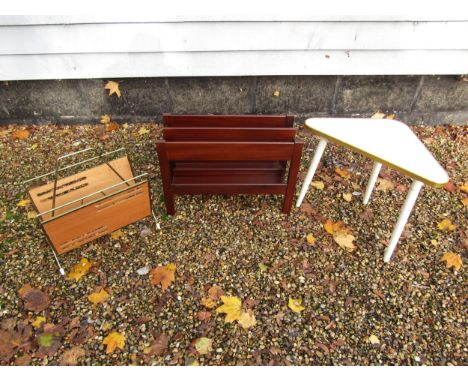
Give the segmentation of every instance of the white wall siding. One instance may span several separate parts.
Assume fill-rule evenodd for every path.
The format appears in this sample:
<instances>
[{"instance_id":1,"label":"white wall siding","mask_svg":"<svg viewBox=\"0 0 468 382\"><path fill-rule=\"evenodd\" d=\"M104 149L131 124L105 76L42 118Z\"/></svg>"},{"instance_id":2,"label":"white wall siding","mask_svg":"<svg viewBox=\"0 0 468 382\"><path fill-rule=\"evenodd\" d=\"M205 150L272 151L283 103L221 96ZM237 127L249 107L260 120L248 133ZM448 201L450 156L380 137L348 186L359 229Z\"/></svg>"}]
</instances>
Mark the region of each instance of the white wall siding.
<instances>
[{"instance_id":1,"label":"white wall siding","mask_svg":"<svg viewBox=\"0 0 468 382\"><path fill-rule=\"evenodd\" d=\"M260 21L124 22L88 20L60 19L55 18L25 19L5 16L0 18L0 80L173 76L245 76L252 75L419 74L468 74L468 21Z\"/></svg>"}]
</instances>

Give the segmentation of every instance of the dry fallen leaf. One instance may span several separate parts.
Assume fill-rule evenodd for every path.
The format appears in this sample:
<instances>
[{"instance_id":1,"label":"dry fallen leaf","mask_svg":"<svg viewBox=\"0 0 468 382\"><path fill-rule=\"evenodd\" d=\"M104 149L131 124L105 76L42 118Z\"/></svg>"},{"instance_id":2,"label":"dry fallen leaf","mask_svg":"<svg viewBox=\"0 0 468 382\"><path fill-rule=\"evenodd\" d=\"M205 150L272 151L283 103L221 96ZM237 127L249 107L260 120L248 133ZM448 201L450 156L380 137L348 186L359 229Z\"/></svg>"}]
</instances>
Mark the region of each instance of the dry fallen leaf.
<instances>
[{"instance_id":1,"label":"dry fallen leaf","mask_svg":"<svg viewBox=\"0 0 468 382\"><path fill-rule=\"evenodd\" d=\"M159 334L155 339L151 345L143 350L144 354L146 354L152 356L158 356L162 355L167 348L168 346L168 337L164 334Z\"/></svg>"},{"instance_id":2,"label":"dry fallen leaf","mask_svg":"<svg viewBox=\"0 0 468 382\"><path fill-rule=\"evenodd\" d=\"M46 318L43 316L39 316L32 322L32 326L38 329L41 327L41 324L46 322Z\"/></svg>"},{"instance_id":3,"label":"dry fallen leaf","mask_svg":"<svg viewBox=\"0 0 468 382\"><path fill-rule=\"evenodd\" d=\"M280 90L278 89L276 89L273 94L275 97L279 97L280 95Z\"/></svg>"},{"instance_id":4,"label":"dry fallen leaf","mask_svg":"<svg viewBox=\"0 0 468 382\"><path fill-rule=\"evenodd\" d=\"M211 312L207 311L201 311L197 313L197 319L201 321L208 321L211 317L212 316Z\"/></svg>"},{"instance_id":5,"label":"dry fallen leaf","mask_svg":"<svg viewBox=\"0 0 468 382\"><path fill-rule=\"evenodd\" d=\"M208 289L208 297L212 299L213 301L217 301L219 300L221 296L225 295L225 294L221 287L217 286L218 285L214 285Z\"/></svg>"},{"instance_id":6,"label":"dry fallen leaf","mask_svg":"<svg viewBox=\"0 0 468 382\"><path fill-rule=\"evenodd\" d=\"M93 264L87 260L89 259L83 258L82 258L79 263L75 264L72 268L70 272L67 276L67 279L72 279L76 281L78 281L88 272L92 265Z\"/></svg>"},{"instance_id":7,"label":"dry fallen leaf","mask_svg":"<svg viewBox=\"0 0 468 382\"><path fill-rule=\"evenodd\" d=\"M262 263L259 263L259 269L261 273L266 272L268 270L268 266Z\"/></svg>"},{"instance_id":8,"label":"dry fallen leaf","mask_svg":"<svg viewBox=\"0 0 468 382\"><path fill-rule=\"evenodd\" d=\"M453 267L457 270L460 270L461 267L463 262L461 256L453 252L448 252L444 254L440 260L441 261L446 261L446 264L447 268Z\"/></svg>"},{"instance_id":9,"label":"dry fallen leaf","mask_svg":"<svg viewBox=\"0 0 468 382\"><path fill-rule=\"evenodd\" d=\"M119 87L119 83L114 81L108 81L105 86L104 88L107 90L109 90L109 96L110 96L115 93L119 98L121 97L121 93Z\"/></svg>"},{"instance_id":10,"label":"dry fallen leaf","mask_svg":"<svg viewBox=\"0 0 468 382\"><path fill-rule=\"evenodd\" d=\"M334 222L332 220L328 219L323 225L326 232L332 235L335 242L342 248L348 251L352 251L356 248L353 242L357 238L351 234L351 230L345 226L342 221Z\"/></svg>"},{"instance_id":11,"label":"dry fallen leaf","mask_svg":"<svg viewBox=\"0 0 468 382\"><path fill-rule=\"evenodd\" d=\"M205 355L212 351L212 346L213 340L209 338L205 337L200 337L202 338L198 338L195 342L195 348L199 354L204 355Z\"/></svg>"},{"instance_id":12,"label":"dry fallen leaf","mask_svg":"<svg viewBox=\"0 0 468 382\"><path fill-rule=\"evenodd\" d=\"M75 346L70 349L66 350L63 354L60 360L60 366L75 366L78 364L78 360L86 355L86 353L84 349L78 346Z\"/></svg>"},{"instance_id":13,"label":"dry fallen leaf","mask_svg":"<svg viewBox=\"0 0 468 382\"><path fill-rule=\"evenodd\" d=\"M17 206L22 207L24 207L30 204L31 202L32 201L28 199L24 199L17 203Z\"/></svg>"},{"instance_id":14,"label":"dry fallen leaf","mask_svg":"<svg viewBox=\"0 0 468 382\"><path fill-rule=\"evenodd\" d=\"M240 319L238 321L239 325L244 329L248 329L252 327L256 324L256 321L254 313L250 310L248 310L243 312L242 311Z\"/></svg>"},{"instance_id":15,"label":"dry fallen leaf","mask_svg":"<svg viewBox=\"0 0 468 382\"><path fill-rule=\"evenodd\" d=\"M461 201L461 202L463 205L464 206L468 206L468 198L463 198Z\"/></svg>"},{"instance_id":16,"label":"dry fallen leaf","mask_svg":"<svg viewBox=\"0 0 468 382\"><path fill-rule=\"evenodd\" d=\"M342 248L348 251L352 251L356 248L353 242L356 238L352 235L346 233L338 232L333 235L333 238L338 245Z\"/></svg>"},{"instance_id":17,"label":"dry fallen leaf","mask_svg":"<svg viewBox=\"0 0 468 382\"><path fill-rule=\"evenodd\" d=\"M100 122L103 124L107 124L110 123L111 119L109 115L105 114L106 115L102 115L101 118Z\"/></svg>"},{"instance_id":18,"label":"dry fallen leaf","mask_svg":"<svg viewBox=\"0 0 468 382\"><path fill-rule=\"evenodd\" d=\"M334 222L330 219L327 219L325 223L323 225L326 232L332 235L338 232L345 233L349 233L352 231L345 226L343 221L340 221Z\"/></svg>"},{"instance_id":19,"label":"dry fallen leaf","mask_svg":"<svg viewBox=\"0 0 468 382\"><path fill-rule=\"evenodd\" d=\"M42 291L36 288L31 287L29 284L25 284L22 288L19 289L19 295L25 304L25 308L32 311L37 312L43 311L43 310L47 309L50 304L50 299L49 295Z\"/></svg>"},{"instance_id":20,"label":"dry fallen leaf","mask_svg":"<svg viewBox=\"0 0 468 382\"><path fill-rule=\"evenodd\" d=\"M437 224L437 228L442 231L446 231L451 232L455 230L456 229L456 225L452 223L450 219L446 218L445 218Z\"/></svg>"},{"instance_id":21,"label":"dry fallen leaf","mask_svg":"<svg viewBox=\"0 0 468 382\"><path fill-rule=\"evenodd\" d=\"M302 299L294 299L290 297L289 296L288 307L294 312L299 313L303 310L306 308L301 305L302 303Z\"/></svg>"},{"instance_id":22,"label":"dry fallen leaf","mask_svg":"<svg viewBox=\"0 0 468 382\"><path fill-rule=\"evenodd\" d=\"M226 313L225 322L227 323L235 321L240 319L241 315L241 301L238 297L230 296L221 296L221 298L223 305L217 308L215 312L222 313Z\"/></svg>"},{"instance_id":23,"label":"dry fallen leaf","mask_svg":"<svg viewBox=\"0 0 468 382\"><path fill-rule=\"evenodd\" d=\"M335 169L335 173L336 173L341 176L341 177L345 179L349 179L351 175L349 171L345 169L337 168Z\"/></svg>"},{"instance_id":24,"label":"dry fallen leaf","mask_svg":"<svg viewBox=\"0 0 468 382\"><path fill-rule=\"evenodd\" d=\"M317 214L317 213L316 209L313 208L310 203L307 203L303 202L300 208L301 212L302 212L309 216L313 216L313 215Z\"/></svg>"},{"instance_id":25,"label":"dry fallen leaf","mask_svg":"<svg viewBox=\"0 0 468 382\"><path fill-rule=\"evenodd\" d=\"M12 133L12 136L14 139L21 140L27 139L30 135L29 131L27 130L17 130Z\"/></svg>"},{"instance_id":26,"label":"dry fallen leaf","mask_svg":"<svg viewBox=\"0 0 468 382\"><path fill-rule=\"evenodd\" d=\"M119 126L118 124L114 122L109 122L111 123L106 124L106 131L108 132L116 130L120 127Z\"/></svg>"},{"instance_id":27,"label":"dry fallen leaf","mask_svg":"<svg viewBox=\"0 0 468 382\"><path fill-rule=\"evenodd\" d=\"M155 285L161 282L162 291L165 291L175 280L175 276L176 266L174 263L170 263L165 266L161 266L153 269L149 272L152 277L150 281L151 285Z\"/></svg>"},{"instance_id":28,"label":"dry fallen leaf","mask_svg":"<svg viewBox=\"0 0 468 382\"><path fill-rule=\"evenodd\" d=\"M374 113L371 117L371 119L383 119L385 117L385 113L378 112Z\"/></svg>"},{"instance_id":29,"label":"dry fallen leaf","mask_svg":"<svg viewBox=\"0 0 468 382\"><path fill-rule=\"evenodd\" d=\"M306 236L307 243L310 245L314 245L316 241L316 238L312 235L314 234L310 233Z\"/></svg>"},{"instance_id":30,"label":"dry fallen leaf","mask_svg":"<svg viewBox=\"0 0 468 382\"><path fill-rule=\"evenodd\" d=\"M311 186L312 186L317 189L322 190L323 190L325 186L323 181L313 181L312 183L311 181Z\"/></svg>"},{"instance_id":31,"label":"dry fallen leaf","mask_svg":"<svg viewBox=\"0 0 468 382\"><path fill-rule=\"evenodd\" d=\"M369 336L368 340L371 344L375 345L380 344L380 339L379 341L378 337L373 334Z\"/></svg>"},{"instance_id":32,"label":"dry fallen leaf","mask_svg":"<svg viewBox=\"0 0 468 382\"><path fill-rule=\"evenodd\" d=\"M447 182L443 187L446 191L450 192L454 192L456 191L456 187L454 183L451 181Z\"/></svg>"},{"instance_id":33,"label":"dry fallen leaf","mask_svg":"<svg viewBox=\"0 0 468 382\"><path fill-rule=\"evenodd\" d=\"M212 307L213 309L216 305L216 302L210 298L208 297L204 297L203 299L202 297L201 304L204 306L211 309Z\"/></svg>"},{"instance_id":34,"label":"dry fallen leaf","mask_svg":"<svg viewBox=\"0 0 468 382\"><path fill-rule=\"evenodd\" d=\"M106 301L110 298L110 295L106 292L104 288L103 288L98 292L91 293L88 297L88 300L95 305L102 303Z\"/></svg>"},{"instance_id":35,"label":"dry fallen leaf","mask_svg":"<svg viewBox=\"0 0 468 382\"><path fill-rule=\"evenodd\" d=\"M27 215L28 219L35 219L37 217L37 213L34 211L28 211Z\"/></svg>"},{"instance_id":36,"label":"dry fallen leaf","mask_svg":"<svg viewBox=\"0 0 468 382\"><path fill-rule=\"evenodd\" d=\"M468 183L464 183L464 184L459 185L459 190L465 193L468 193Z\"/></svg>"},{"instance_id":37,"label":"dry fallen leaf","mask_svg":"<svg viewBox=\"0 0 468 382\"><path fill-rule=\"evenodd\" d=\"M393 190L394 188L394 184L390 180L383 178L378 178L377 183L378 181L378 184L376 188L376 190L381 191L386 191Z\"/></svg>"},{"instance_id":38,"label":"dry fallen leaf","mask_svg":"<svg viewBox=\"0 0 468 382\"><path fill-rule=\"evenodd\" d=\"M350 202L352 199L352 193L343 193L342 196L345 201Z\"/></svg>"},{"instance_id":39,"label":"dry fallen leaf","mask_svg":"<svg viewBox=\"0 0 468 382\"><path fill-rule=\"evenodd\" d=\"M124 236L124 232L120 229L119 230L113 231L111 234L111 239L116 240L117 240L122 237Z\"/></svg>"},{"instance_id":40,"label":"dry fallen leaf","mask_svg":"<svg viewBox=\"0 0 468 382\"><path fill-rule=\"evenodd\" d=\"M113 353L116 348L123 350L125 346L125 336L115 331L111 333L103 340L102 344L106 345L107 346L106 350L106 354Z\"/></svg>"},{"instance_id":41,"label":"dry fallen leaf","mask_svg":"<svg viewBox=\"0 0 468 382\"><path fill-rule=\"evenodd\" d=\"M144 135L149 133L149 130L144 127L141 127L138 132L140 136L141 135Z\"/></svg>"}]
</instances>

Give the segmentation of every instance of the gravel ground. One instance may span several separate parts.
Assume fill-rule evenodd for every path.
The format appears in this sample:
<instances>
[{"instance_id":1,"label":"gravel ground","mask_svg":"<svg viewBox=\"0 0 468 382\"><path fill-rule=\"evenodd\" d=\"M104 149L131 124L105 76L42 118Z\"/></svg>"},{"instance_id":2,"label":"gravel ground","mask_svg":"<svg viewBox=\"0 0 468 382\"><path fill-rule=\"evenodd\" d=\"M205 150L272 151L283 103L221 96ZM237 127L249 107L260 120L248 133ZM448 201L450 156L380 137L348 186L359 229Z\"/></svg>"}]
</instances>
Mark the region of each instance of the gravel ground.
<instances>
[{"instance_id":1,"label":"gravel ground","mask_svg":"<svg viewBox=\"0 0 468 382\"><path fill-rule=\"evenodd\" d=\"M0 126L0 330L0 364L158 365L467 365L466 299L468 290L464 264L459 270L448 268L441 258L446 252L454 252L466 260L468 240L467 209L461 202L467 196L458 187L468 181L468 126L418 127L414 130L449 173L454 186L451 190L424 187L391 263L383 264L382 255L410 183L409 179L385 168L381 175L394 186L394 190L375 190L367 209L360 199L373 163L336 145L329 145L315 179L324 181L324 189L309 188L303 209L294 208L289 217L280 213L282 198L274 196L190 196L176 198L177 215L166 217L154 141L161 128L151 124L129 124L107 133L102 125ZM60 276L43 235L35 219L31 218L31 206L16 206L20 200L27 198L21 181L51 170L58 155L91 146L108 150L127 146L136 173L149 172L153 196L153 206L161 227L159 231L150 217L122 229L123 236L115 239L106 236L60 257L67 272L84 256L94 265L78 282ZM220 286L226 295L240 297L243 309L253 312L257 324L245 330L237 322L225 323L225 315L216 311L219 301L211 309L201 304L213 285ZM356 249L350 252L340 248L322 227L327 218L342 222L354 232ZM136 273L143 267L153 268L169 264L176 264L175 280L164 293L159 285L150 285L150 274ZM51 299L42 310L28 308L20 290L26 283L41 290ZM306 141L297 193L318 140L302 129L299 135ZM107 354L103 340L112 332L123 334L125 341L124 347ZM87 298L98 287L104 288L111 296L106 302L94 305ZM457 227L452 231L440 231L436 224L447 217ZM301 299L304 310L298 313L288 308L288 298ZM12 139L13 132L25 128L31 133L27 139ZM199 349L196 340L205 337L210 340L208 349ZM335 168L346 168L351 176L346 180L335 172ZM307 244L306 235L311 233L317 239L313 245ZM349 203L341 195L355 192ZM36 317L45 317L45 323L39 324Z\"/></svg>"}]
</instances>

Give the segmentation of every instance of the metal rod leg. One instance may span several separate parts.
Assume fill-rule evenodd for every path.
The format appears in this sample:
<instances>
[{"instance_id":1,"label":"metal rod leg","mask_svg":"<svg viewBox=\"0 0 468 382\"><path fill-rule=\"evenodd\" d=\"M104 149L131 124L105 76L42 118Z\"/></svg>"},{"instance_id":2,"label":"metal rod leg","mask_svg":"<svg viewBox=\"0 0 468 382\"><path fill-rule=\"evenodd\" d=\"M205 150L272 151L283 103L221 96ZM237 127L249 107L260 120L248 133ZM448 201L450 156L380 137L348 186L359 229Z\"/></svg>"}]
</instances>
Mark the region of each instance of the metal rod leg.
<instances>
[{"instance_id":1,"label":"metal rod leg","mask_svg":"<svg viewBox=\"0 0 468 382\"><path fill-rule=\"evenodd\" d=\"M59 271L62 276L66 275L65 274L65 272L57 256L57 254L56 254L54 249L52 249L52 252L56 262L59 268Z\"/></svg>"},{"instance_id":2,"label":"metal rod leg","mask_svg":"<svg viewBox=\"0 0 468 382\"><path fill-rule=\"evenodd\" d=\"M321 138L319 142L315 151L314 156L309 167L307 174L301 189L299 197L296 203L296 207L300 207L310 184L317 168L323 153L327 144L327 139Z\"/></svg>"},{"instance_id":3,"label":"metal rod leg","mask_svg":"<svg viewBox=\"0 0 468 382\"><path fill-rule=\"evenodd\" d=\"M389 262L392 256L394 250L398 242L405 225L409 217L423 184L421 181L414 180L412 184L403 206L402 206L399 217L395 226L388 246L386 249L384 256L384 262Z\"/></svg>"},{"instance_id":4,"label":"metal rod leg","mask_svg":"<svg viewBox=\"0 0 468 382\"><path fill-rule=\"evenodd\" d=\"M363 205L367 205L369 201L371 195L377 179L382 166L382 164L378 162L374 162L374 163L371 175L369 179L365 193L363 199Z\"/></svg>"},{"instance_id":5,"label":"metal rod leg","mask_svg":"<svg viewBox=\"0 0 468 382\"><path fill-rule=\"evenodd\" d=\"M153 219L154 219L156 226L156 227L159 231L160 228L160 225L153 210L151 209Z\"/></svg>"}]
</instances>

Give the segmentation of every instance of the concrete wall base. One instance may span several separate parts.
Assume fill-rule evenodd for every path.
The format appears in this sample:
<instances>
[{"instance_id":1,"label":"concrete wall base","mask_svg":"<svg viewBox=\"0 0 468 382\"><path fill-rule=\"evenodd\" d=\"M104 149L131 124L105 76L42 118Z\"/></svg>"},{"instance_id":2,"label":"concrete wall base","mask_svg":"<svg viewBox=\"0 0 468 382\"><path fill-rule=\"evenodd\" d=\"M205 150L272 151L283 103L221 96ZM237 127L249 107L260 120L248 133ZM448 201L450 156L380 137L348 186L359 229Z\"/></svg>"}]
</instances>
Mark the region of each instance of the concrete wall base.
<instances>
[{"instance_id":1,"label":"concrete wall base","mask_svg":"<svg viewBox=\"0 0 468 382\"><path fill-rule=\"evenodd\" d=\"M462 80L460 76L254 76L250 77L201 77L145 78L118 79L123 97L109 96L104 88L107 79L12 81L0 83L0 124L19 123L61 123L69 124L98 122L102 114L109 114L115 122L160 122L162 113L223 114L295 114L299 122L309 117L368 117L378 111L396 115L396 118L410 124L466 124L468 120L468 82Z\"/></svg>"}]
</instances>

